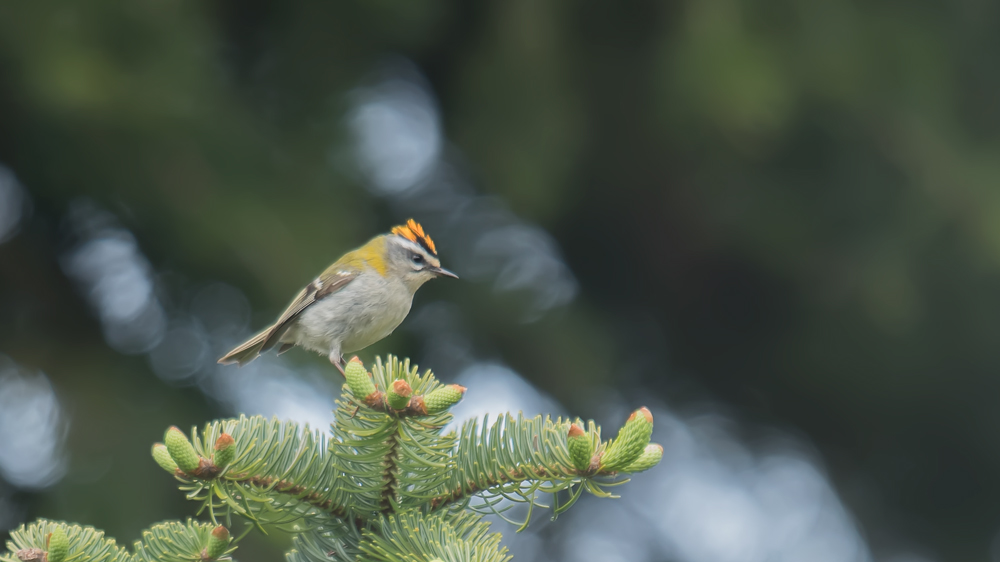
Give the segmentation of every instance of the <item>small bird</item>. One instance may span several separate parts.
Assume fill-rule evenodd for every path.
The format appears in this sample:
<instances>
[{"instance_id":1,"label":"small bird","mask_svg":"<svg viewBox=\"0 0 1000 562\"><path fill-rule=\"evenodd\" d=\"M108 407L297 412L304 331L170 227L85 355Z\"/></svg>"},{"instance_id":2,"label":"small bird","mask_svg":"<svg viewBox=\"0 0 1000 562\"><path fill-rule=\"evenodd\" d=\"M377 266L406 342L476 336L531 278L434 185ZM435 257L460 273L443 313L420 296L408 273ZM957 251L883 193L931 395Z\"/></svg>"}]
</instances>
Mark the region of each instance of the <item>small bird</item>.
<instances>
[{"instance_id":1,"label":"small bird","mask_svg":"<svg viewBox=\"0 0 1000 562\"><path fill-rule=\"evenodd\" d=\"M375 237L363 246L344 255L301 291L275 323L217 360L222 364L238 363L241 367L279 344L279 355L297 345L324 354L343 374L343 354L355 352L371 345L390 335L408 314L415 292L428 280L441 276L457 278L455 274L441 267L434 243L418 223L411 219L405 224L392 228L390 233Z\"/></svg>"}]
</instances>

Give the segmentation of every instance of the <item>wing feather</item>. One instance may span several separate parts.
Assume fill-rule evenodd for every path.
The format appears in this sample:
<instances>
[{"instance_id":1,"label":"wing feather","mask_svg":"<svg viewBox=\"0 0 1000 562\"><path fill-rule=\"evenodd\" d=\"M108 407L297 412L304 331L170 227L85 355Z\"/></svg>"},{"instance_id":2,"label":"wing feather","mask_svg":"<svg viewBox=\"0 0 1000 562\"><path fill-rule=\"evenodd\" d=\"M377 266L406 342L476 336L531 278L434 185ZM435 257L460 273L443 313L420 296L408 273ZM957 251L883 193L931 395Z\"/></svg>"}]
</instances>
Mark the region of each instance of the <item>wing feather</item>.
<instances>
[{"instance_id":1,"label":"wing feather","mask_svg":"<svg viewBox=\"0 0 1000 562\"><path fill-rule=\"evenodd\" d=\"M343 270L335 272L331 275L325 275L318 278L305 287L296 297L271 328L261 347L261 352L267 351L276 345L280 339L291 326L292 322L306 309L317 301L340 290L358 276L358 271Z\"/></svg>"},{"instance_id":2,"label":"wing feather","mask_svg":"<svg viewBox=\"0 0 1000 562\"><path fill-rule=\"evenodd\" d=\"M361 271L346 268L329 273L325 272L301 291L273 325L259 333L218 360L222 364L237 363L241 366L253 360L261 353L269 350L279 343L280 339L290 328L294 320L305 310L317 301L340 290L358 276ZM280 349L279 354L287 351L293 344L283 344Z\"/></svg>"}]
</instances>

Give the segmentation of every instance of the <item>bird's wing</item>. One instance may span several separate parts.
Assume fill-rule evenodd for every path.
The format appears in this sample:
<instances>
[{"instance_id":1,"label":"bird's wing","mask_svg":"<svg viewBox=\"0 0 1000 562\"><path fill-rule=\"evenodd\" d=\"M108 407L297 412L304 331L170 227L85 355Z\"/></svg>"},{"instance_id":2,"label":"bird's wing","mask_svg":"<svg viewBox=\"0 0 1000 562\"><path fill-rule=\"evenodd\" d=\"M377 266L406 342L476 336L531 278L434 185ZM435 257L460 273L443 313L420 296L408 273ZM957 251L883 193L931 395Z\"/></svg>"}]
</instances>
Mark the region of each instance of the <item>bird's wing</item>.
<instances>
[{"instance_id":1,"label":"bird's wing","mask_svg":"<svg viewBox=\"0 0 1000 562\"><path fill-rule=\"evenodd\" d=\"M361 271L351 268L326 272L308 285L301 291L269 330L263 342L260 352L267 351L276 345L287 330L291 327L291 323L307 308L317 301L340 290L357 277Z\"/></svg>"}]
</instances>

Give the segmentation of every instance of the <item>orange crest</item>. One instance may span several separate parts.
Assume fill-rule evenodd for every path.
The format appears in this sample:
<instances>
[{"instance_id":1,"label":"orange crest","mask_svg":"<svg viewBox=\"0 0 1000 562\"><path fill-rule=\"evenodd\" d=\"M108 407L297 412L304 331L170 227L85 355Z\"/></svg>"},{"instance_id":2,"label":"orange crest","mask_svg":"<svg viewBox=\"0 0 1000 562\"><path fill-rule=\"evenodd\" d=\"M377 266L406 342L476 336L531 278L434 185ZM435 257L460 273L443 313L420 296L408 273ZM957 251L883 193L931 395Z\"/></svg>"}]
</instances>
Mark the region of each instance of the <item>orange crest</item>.
<instances>
[{"instance_id":1,"label":"orange crest","mask_svg":"<svg viewBox=\"0 0 1000 562\"><path fill-rule=\"evenodd\" d=\"M436 248L434 243L430 236L425 233L421 225L412 219L409 219L405 225L396 226L391 229L392 233L403 237L413 242L417 243L427 250L433 255L437 256Z\"/></svg>"}]
</instances>

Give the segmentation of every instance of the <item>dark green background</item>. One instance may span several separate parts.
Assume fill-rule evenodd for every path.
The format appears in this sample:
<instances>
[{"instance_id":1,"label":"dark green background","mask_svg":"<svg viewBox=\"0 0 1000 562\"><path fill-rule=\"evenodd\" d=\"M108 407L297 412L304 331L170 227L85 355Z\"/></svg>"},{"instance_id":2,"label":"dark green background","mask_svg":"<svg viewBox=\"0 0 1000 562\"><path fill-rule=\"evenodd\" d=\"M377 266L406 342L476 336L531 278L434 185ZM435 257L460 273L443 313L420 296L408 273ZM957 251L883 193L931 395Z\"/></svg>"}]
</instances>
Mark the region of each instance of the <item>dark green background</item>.
<instances>
[{"instance_id":1,"label":"dark green background","mask_svg":"<svg viewBox=\"0 0 1000 562\"><path fill-rule=\"evenodd\" d=\"M722 0L679 2L601 2L384 0L320 2L5 2L0 5L0 162L16 174L33 204L16 237L0 245L0 350L26 369L46 372L70 416L68 477L39 494L6 489L29 518L43 516L91 523L128 542L152 521L189 515L192 509L148 457L148 447L170 423L186 427L228 413L194 387L169 385L155 376L144 356L120 354L106 345L97 320L58 261L76 242L66 214L82 198L114 215L153 266L164 301L183 307L202 286L221 281L246 292L257 328L278 312L299 287L340 254L412 214L422 221L464 281L435 283L418 293L416 307L441 300L459 307L472 354L504 362L580 416L598 416L601 393L611 386L631 404L657 399L677 408L707 400L723 404L741 427L780 427L814 442L841 497L858 521L875 556L911 547L937 560L987 560L1000 523L1000 275L1000 3L985 1ZM469 275L453 260L464 234L434 208L433 190L418 202L374 196L361 176L336 163L350 145L351 92L407 58L423 76L440 112L445 149L477 193L551 234L580 286L573 303L535 314L525 291L495 291L490 275ZM412 325L365 353L420 354L434 334ZM323 360L296 350L281 360L323 368ZM426 364L448 380L447 365Z\"/></svg>"}]
</instances>

